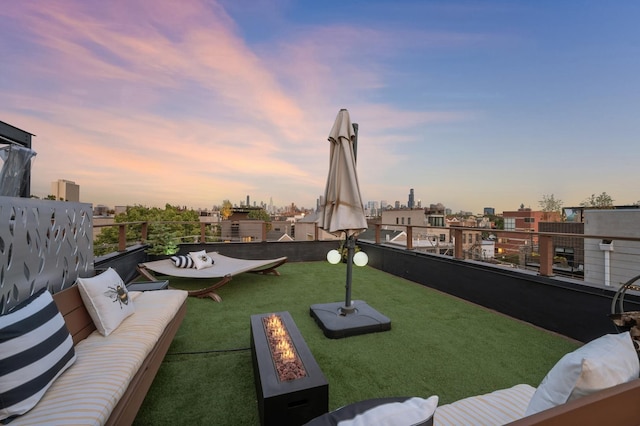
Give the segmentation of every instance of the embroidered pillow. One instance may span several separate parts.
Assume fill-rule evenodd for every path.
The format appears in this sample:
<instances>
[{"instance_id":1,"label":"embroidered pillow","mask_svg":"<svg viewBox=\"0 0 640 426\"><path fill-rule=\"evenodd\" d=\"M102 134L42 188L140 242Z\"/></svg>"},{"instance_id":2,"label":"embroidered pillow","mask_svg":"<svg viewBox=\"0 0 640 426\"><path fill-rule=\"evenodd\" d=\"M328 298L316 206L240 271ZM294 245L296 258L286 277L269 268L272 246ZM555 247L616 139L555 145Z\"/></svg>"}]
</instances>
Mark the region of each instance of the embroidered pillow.
<instances>
[{"instance_id":1,"label":"embroidered pillow","mask_svg":"<svg viewBox=\"0 0 640 426\"><path fill-rule=\"evenodd\" d=\"M43 288L8 312L0 317L0 420L11 418L25 413L35 406L56 379L75 362L76 356L72 339L63 319L49 291Z\"/></svg>"},{"instance_id":2,"label":"embroidered pillow","mask_svg":"<svg viewBox=\"0 0 640 426\"><path fill-rule=\"evenodd\" d=\"M172 256L171 258L174 263L176 267L183 268L195 268L195 265L193 260L190 256L184 255L180 255L178 256Z\"/></svg>"},{"instance_id":3,"label":"embroidered pillow","mask_svg":"<svg viewBox=\"0 0 640 426\"><path fill-rule=\"evenodd\" d=\"M207 268L213 266L214 262L212 258L208 256L204 250L197 252L190 252L189 255L193 261L196 269L202 269Z\"/></svg>"},{"instance_id":4,"label":"embroidered pillow","mask_svg":"<svg viewBox=\"0 0 640 426\"><path fill-rule=\"evenodd\" d=\"M135 310L133 300L129 296L127 288L118 274L114 269L108 268L106 271L94 277L88 278L78 278L77 283L79 291L85 306L98 330L102 335L107 336L117 328L125 318L134 313Z\"/></svg>"}]
</instances>

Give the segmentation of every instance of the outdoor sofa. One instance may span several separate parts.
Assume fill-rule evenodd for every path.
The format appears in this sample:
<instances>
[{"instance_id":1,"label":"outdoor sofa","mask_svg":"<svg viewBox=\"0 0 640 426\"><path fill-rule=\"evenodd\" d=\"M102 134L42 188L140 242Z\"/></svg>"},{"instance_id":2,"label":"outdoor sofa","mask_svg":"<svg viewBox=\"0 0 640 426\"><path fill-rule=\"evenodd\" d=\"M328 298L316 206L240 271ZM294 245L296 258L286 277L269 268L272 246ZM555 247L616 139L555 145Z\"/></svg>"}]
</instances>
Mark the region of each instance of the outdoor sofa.
<instances>
[{"instance_id":1,"label":"outdoor sofa","mask_svg":"<svg viewBox=\"0 0 640 426\"><path fill-rule=\"evenodd\" d=\"M54 327L63 333L62 320L69 331L59 345L46 357L65 351L57 365L65 365L53 377L44 390L23 401L13 405L14 412L29 408L25 413L12 418L9 425L69 425L73 424L94 425L127 425L133 423L137 413L169 347L186 313L187 292L180 290L163 290L129 293L115 271L110 268L96 277L81 279L71 287L51 295L46 289L42 289L32 296L11 315L0 317L0 328L24 327L19 318L12 320L12 315L30 317L30 321L43 316L46 310L56 315L48 322L61 321ZM44 359L28 366L30 372L37 370ZM52 339L43 337L39 347ZM38 331L48 327L39 325ZM30 353L28 347L23 354ZM4 417L7 412L0 410Z\"/></svg>"},{"instance_id":2,"label":"outdoor sofa","mask_svg":"<svg viewBox=\"0 0 640 426\"><path fill-rule=\"evenodd\" d=\"M526 426L606 425L633 426L640 424L640 364L637 351L628 332L603 336L564 356L549 372L537 388L526 384L520 384L483 395L477 395L439 406L437 396L426 398L382 398L357 402L338 409L310 421L307 426L397 425L472 426L480 425L495 426L501 425Z\"/></svg>"}]
</instances>

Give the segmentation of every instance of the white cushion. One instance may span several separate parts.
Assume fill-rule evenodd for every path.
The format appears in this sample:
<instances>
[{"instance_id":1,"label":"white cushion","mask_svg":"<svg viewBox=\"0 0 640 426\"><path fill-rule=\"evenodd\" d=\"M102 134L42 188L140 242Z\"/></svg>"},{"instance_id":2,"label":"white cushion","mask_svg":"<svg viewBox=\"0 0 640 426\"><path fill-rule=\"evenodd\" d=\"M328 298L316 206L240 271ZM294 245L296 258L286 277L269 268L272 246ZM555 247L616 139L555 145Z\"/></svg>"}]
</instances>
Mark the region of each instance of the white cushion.
<instances>
[{"instance_id":1,"label":"white cushion","mask_svg":"<svg viewBox=\"0 0 640 426\"><path fill-rule=\"evenodd\" d=\"M640 362L629 332L618 334L609 334L596 339L586 344L580 348L562 357L541 382L528 406L525 415L531 415L536 413L595 392L638 378L640 374Z\"/></svg>"},{"instance_id":2,"label":"white cushion","mask_svg":"<svg viewBox=\"0 0 640 426\"><path fill-rule=\"evenodd\" d=\"M75 362L76 358L72 338L58 309L50 293L44 287L6 314L0 317L0 420L24 414L35 406L58 377Z\"/></svg>"},{"instance_id":3,"label":"white cushion","mask_svg":"<svg viewBox=\"0 0 640 426\"><path fill-rule=\"evenodd\" d=\"M508 424L522 418L536 389L528 384L519 384L510 388L497 390L490 393L473 396L457 400L451 403L439 406L434 415L434 426L459 426L463 425L486 426L496 426Z\"/></svg>"},{"instance_id":4,"label":"white cushion","mask_svg":"<svg viewBox=\"0 0 640 426\"><path fill-rule=\"evenodd\" d=\"M142 367L144 362L167 326L173 319L187 297L187 291L166 289L161 291L130 292L130 297L135 297L136 309L135 315L130 316L107 338L95 331L75 345L77 362L56 380L35 407L23 416L13 421L10 426L63 425L102 425L106 424L116 404L120 401L132 378Z\"/></svg>"},{"instance_id":5,"label":"white cushion","mask_svg":"<svg viewBox=\"0 0 640 426\"><path fill-rule=\"evenodd\" d=\"M95 324L97 329L102 335L107 336L117 328L123 320L134 313L135 309L133 301L129 296L128 291L120 276L114 269L108 268L106 271L94 277L88 278L78 278L77 283L79 291L85 306Z\"/></svg>"},{"instance_id":6,"label":"white cushion","mask_svg":"<svg viewBox=\"0 0 640 426\"><path fill-rule=\"evenodd\" d=\"M193 261L196 269L200 270L205 268L212 267L214 263L212 258L208 256L204 250L196 252L190 252L189 255Z\"/></svg>"},{"instance_id":7,"label":"white cushion","mask_svg":"<svg viewBox=\"0 0 640 426\"><path fill-rule=\"evenodd\" d=\"M381 405L375 407L357 415L354 418L338 422L338 426L409 426L423 423L429 420L433 415L437 407L438 401L438 396L432 396L427 399L416 397L410 398L403 402L394 402Z\"/></svg>"}]
</instances>

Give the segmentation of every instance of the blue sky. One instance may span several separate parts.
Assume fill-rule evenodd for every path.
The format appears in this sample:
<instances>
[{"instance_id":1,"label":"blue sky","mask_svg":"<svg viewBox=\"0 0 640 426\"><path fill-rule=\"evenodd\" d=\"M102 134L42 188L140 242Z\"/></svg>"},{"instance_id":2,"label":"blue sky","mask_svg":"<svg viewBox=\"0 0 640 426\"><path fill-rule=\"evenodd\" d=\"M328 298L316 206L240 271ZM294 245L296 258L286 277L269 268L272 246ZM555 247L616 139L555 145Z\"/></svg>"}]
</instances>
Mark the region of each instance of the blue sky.
<instances>
[{"instance_id":1,"label":"blue sky","mask_svg":"<svg viewBox=\"0 0 640 426\"><path fill-rule=\"evenodd\" d=\"M639 153L640 33L637 29L640 3L633 1L265 1L209 1L187 0L181 2L56 0L11 2L0 9L0 54L5 60L0 76L0 120L35 134L32 193L46 197L52 181L65 178L81 185L81 201L109 205L141 204L151 206L171 204L207 209L227 199L239 204L248 194L252 201L312 207L323 192L329 161L328 134L339 108L348 108L352 121L359 123L358 172L363 201L407 202L410 187L422 204L441 203L452 209L479 212L488 205L499 211L517 209L520 204L536 209L543 195L553 194L568 207L606 191L619 206L640 200L636 182Z\"/></svg>"}]
</instances>

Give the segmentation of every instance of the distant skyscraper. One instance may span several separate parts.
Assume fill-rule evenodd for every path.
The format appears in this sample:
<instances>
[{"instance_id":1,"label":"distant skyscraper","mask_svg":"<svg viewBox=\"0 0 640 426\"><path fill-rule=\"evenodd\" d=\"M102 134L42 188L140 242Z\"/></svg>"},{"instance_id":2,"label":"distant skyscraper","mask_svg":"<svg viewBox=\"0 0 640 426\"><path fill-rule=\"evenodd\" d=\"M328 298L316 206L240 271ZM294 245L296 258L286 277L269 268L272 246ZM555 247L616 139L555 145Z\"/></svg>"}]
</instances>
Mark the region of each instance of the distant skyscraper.
<instances>
[{"instance_id":1,"label":"distant skyscraper","mask_svg":"<svg viewBox=\"0 0 640 426\"><path fill-rule=\"evenodd\" d=\"M484 215L495 215L495 209L491 207L485 207L484 210Z\"/></svg>"},{"instance_id":2,"label":"distant skyscraper","mask_svg":"<svg viewBox=\"0 0 640 426\"><path fill-rule=\"evenodd\" d=\"M249 207L250 207L250 198L248 194L246 197L246 206Z\"/></svg>"},{"instance_id":3,"label":"distant skyscraper","mask_svg":"<svg viewBox=\"0 0 640 426\"><path fill-rule=\"evenodd\" d=\"M57 180L59 181L52 182L51 186L52 194L58 200L74 202L79 202L79 185L76 185L75 182L62 179Z\"/></svg>"},{"instance_id":4,"label":"distant skyscraper","mask_svg":"<svg viewBox=\"0 0 640 426\"><path fill-rule=\"evenodd\" d=\"M409 193L408 204L408 208L414 208L414 190L415 189L411 188Z\"/></svg>"}]
</instances>

